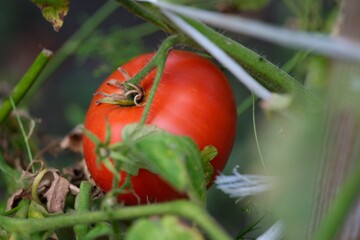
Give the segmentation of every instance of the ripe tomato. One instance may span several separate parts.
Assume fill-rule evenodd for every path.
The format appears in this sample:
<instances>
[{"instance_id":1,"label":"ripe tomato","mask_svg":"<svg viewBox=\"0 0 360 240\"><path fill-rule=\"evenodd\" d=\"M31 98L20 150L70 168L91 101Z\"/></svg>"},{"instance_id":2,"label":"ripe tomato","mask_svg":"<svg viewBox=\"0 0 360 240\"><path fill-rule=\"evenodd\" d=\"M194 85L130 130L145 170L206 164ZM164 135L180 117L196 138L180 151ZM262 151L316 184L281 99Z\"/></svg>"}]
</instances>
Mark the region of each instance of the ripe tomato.
<instances>
[{"instance_id":1,"label":"ripe tomato","mask_svg":"<svg viewBox=\"0 0 360 240\"><path fill-rule=\"evenodd\" d=\"M169 53L164 71L147 119L147 123L155 125L171 133L191 137L197 144L200 150L209 145L215 146L219 153L211 162L214 168L214 175L222 171L227 161L234 142L236 126L236 106L233 93L226 77L212 62L204 57L188 51L173 50ZM106 129L106 120L111 125L111 143L121 141L121 133L124 126L131 123L139 122L143 112L144 108L139 106L123 107L111 104L95 104L102 96L95 95L88 110L84 124L85 128L93 133L104 142ZM175 190L158 176L144 169L140 169L139 174L130 178L135 193L119 194L118 199L128 205L151 202L161 202L186 197ZM96 163L95 144L88 138L84 136L84 155L89 172L97 185L105 191L111 190L113 175L103 164L99 168ZM139 56L121 67L132 77L137 74L149 61L152 57L153 53ZM119 71L115 71L99 87L98 92L111 93L119 93L119 89L105 83L111 79L125 82L124 74ZM150 91L155 75L154 70L139 83L147 96ZM123 182L127 173L122 171L121 175Z\"/></svg>"}]
</instances>

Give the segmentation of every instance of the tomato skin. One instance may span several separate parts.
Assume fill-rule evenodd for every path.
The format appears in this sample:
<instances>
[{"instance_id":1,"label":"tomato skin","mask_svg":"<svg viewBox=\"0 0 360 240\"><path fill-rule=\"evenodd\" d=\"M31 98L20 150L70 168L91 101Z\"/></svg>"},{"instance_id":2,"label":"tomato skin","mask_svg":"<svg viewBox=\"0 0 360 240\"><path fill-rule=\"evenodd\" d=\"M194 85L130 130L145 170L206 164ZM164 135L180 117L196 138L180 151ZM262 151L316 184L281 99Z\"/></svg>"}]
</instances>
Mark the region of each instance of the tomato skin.
<instances>
[{"instance_id":1,"label":"tomato skin","mask_svg":"<svg viewBox=\"0 0 360 240\"><path fill-rule=\"evenodd\" d=\"M192 52L177 50L172 50L167 59L164 72L152 104L146 123L154 125L173 134L189 136L196 142L200 150L209 145L215 146L219 153L211 162L214 168L212 179L223 169L231 152L235 137L236 123L236 105L232 89L223 73L209 60ZM96 105L96 101L102 98L95 94L89 107L85 120L84 127L93 133L104 142L105 136L106 120L111 125L111 143L122 141L121 133L124 126L131 123L139 122L145 107L136 106L126 107L110 104L102 104ZM170 186L158 176L144 169L140 169L139 174L131 177L131 182L136 195L132 193L120 194L118 200L127 205L143 204L149 202L163 202L185 197ZM98 167L96 162L95 145L90 139L84 136L84 157L91 176L99 187L106 191L111 189L113 176L107 168L102 165ZM131 77L135 75L152 59L153 53L142 55L121 66ZM115 71L102 83L97 91L102 91L106 93L120 93L120 90L105 83L112 78L122 82L126 79L119 71ZM155 76L154 70L139 83L144 90L146 97L149 93ZM126 173L121 171L122 181L125 179Z\"/></svg>"}]
</instances>

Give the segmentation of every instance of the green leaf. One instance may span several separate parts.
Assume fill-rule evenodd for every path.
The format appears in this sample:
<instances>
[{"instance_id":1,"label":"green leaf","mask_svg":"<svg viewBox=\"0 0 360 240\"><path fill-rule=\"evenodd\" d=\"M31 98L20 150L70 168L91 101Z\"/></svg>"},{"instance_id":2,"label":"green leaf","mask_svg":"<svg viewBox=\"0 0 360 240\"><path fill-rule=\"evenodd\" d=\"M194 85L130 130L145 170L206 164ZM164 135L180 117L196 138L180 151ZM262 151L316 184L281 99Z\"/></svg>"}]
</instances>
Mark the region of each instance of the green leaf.
<instances>
[{"instance_id":1,"label":"green leaf","mask_svg":"<svg viewBox=\"0 0 360 240\"><path fill-rule=\"evenodd\" d=\"M52 24L53 27L56 32L62 27L63 23L63 21L68 12L69 8L69 4L70 0L32 0L32 2L38 6L41 10L43 17Z\"/></svg>"},{"instance_id":2,"label":"green leaf","mask_svg":"<svg viewBox=\"0 0 360 240\"><path fill-rule=\"evenodd\" d=\"M163 131L156 126L154 125L141 125L136 123L134 124L130 124L124 127L123 131L122 132L122 137L123 141L135 141L141 138L156 132Z\"/></svg>"},{"instance_id":3,"label":"green leaf","mask_svg":"<svg viewBox=\"0 0 360 240\"><path fill-rule=\"evenodd\" d=\"M214 169L210 162L212 160L216 157L218 153L217 149L213 146L212 145L208 145L201 151L201 155L202 165L204 171L206 182L207 183L209 183L214 172Z\"/></svg>"},{"instance_id":4,"label":"green leaf","mask_svg":"<svg viewBox=\"0 0 360 240\"><path fill-rule=\"evenodd\" d=\"M201 154L196 144L190 138L171 134L162 130L155 126L147 125L132 124L125 127L122 133L123 143L128 146L127 155L135 165L123 164L123 169L131 174L137 174L138 168L143 168L159 175L176 189L181 192L186 192L191 199L205 201L205 196L206 186L205 177L202 165Z\"/></svg>"},{"instance_id":5,"label":"green leaf","mask_svg":"<svg viewBox=\"0 0 360 240\"><path fill-rule=\"evenodd\" d=\"M204 238L201 234L199 230L192 226L188 226L178 218L174 216L165 216L161 218L146 219L144 218L138 220L133 224L125 237L125 240L151 239L162 240L174 239L179 240L203 240Z\"/></svg>"},{"instance_id":6,"label":"green leaf","mask_svg":"<svg viewBox=\"0 0 360 240\"><path fill-rule=\"evenodd\" d=\"M164 131L159 130L151 131L154 127L148 126L143 129L149 128L141 131L145 134L140 137L134 138L135 140L130 146L129 157L136 160L141 168L145 168L152 172L158 174L180 192L186 192L191 199L204 201L206 188L205 177L201 161L201 154L196 144L188 137L174 135Z\"/></svg>"}]
</instances>

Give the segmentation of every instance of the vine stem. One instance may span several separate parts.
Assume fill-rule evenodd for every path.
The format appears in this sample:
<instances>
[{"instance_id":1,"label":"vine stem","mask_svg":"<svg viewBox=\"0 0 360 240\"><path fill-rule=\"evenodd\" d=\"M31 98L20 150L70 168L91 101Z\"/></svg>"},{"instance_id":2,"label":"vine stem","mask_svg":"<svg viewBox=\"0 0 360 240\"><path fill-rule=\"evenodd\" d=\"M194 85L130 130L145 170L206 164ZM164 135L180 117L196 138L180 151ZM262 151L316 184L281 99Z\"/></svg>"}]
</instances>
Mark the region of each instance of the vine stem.
<instances>
[{"instance_id":1,"label":"vine stem","mask_svg":"<svg viewBox=\"0 0 360 240\"><path fill-rule=\"evenodd\" d=\"M125 8L130 12L135 15L147 21L156 25L165 31L169 33L175 33L174 28L164 17L160 15L155 13L151 8L145 8L139 3L135 1L131 0L116 0L119 4Z\"/></svg>"},{"instance_id":2,"label":"vine stem","mask_svg":"<svg viewBox=\"0 0 360 240\"><path fill-rule=\"evenodd\" d=\"M150 108L152 103L161 78L163 72L165 67L165 65L169 50L178 42L179 42L180 38L178 35L174 35L169 37L162 42L162 44L157 52L152 59L150 63L150 67L155 68L153 67L157 66L157 69L153 85L152 86L149 96L146 102L145 108L141 119L140 121L140 125L144 125L149 114ZM151 70L147 69L149 73L149 71ZM144 67L147 68L148 66Z\"/></svg>"},{"instance_id":3,"label":"vine stem","mask_svg":"<svg viewBox=\"0 0 360 240\"><path fill-rule=\"evenodd\" d=\"M134 218L165 214L174 214L185 218L192 221L200 226L208 235L211 239L222 240L230 240L231 238L215 221L203 208L189 201L180 200L172 202L156 204L127 207L123 207L118 209L113 209L110 216L106 211L96 211L83 213L79 213L72 215L59 215L42 219L19 219L8 217L0 216L0 227L9 232L21 232L30 234L41 231L52 229L62 228L74 225L83 224L90 224L110 220L108 219L117 220L134 219Z\"/></svg>"},{"instance_id":4,"label":"vine stem","mask_svg":"<svg viewBox=\"0 0 360 240\"><path fill-rule=\"evenodd\" d=\"M10 97L6 99L2 106L0 110L0 123L1 125L10 113L12 109L11 98L16 106L20 102L31 87L38 78L39 75L46 65L52 54L51 50L43 49L34 61L33 63L13 90Z\"/></svg>"},{"instance_id":5,"label":"vine stem","mask_svg":"<svg viewBox=\"0 0 360 240\"><path fill-rule=\"evenodd\" d=\"M261 56L237 42L216 31L204 24L196 20L186 18L186 22L193 26L195 28L202 34L217 45L235 60L243 66L246 71L247 71L269 90L272 92L289 92L297 89L308 94L309 95L307 90L293 78L288 74ZM132 0L126 0L124 1L116 0L130 12L139 17L153 23L152 18L147 15L144 7L140 4ZM169 33L175 32L175 30L168 31L169 28L177 29L169 23L167 23L166 28L156 22L155 24ZM199 45L189 39L185 39L187 44L198 49ZM161 12L157 12L157 16L162 16ZM126 1L126 5L122 3Z\"/></svg>"},{"instance_id":6,"label":"vine stem","mask_svg":"<svg viewBox=\"0 0 360 240\"><path fill-rule=\"evenodd\" d=\"M186 16L192 19L196 19L205 23L227 30L243 34L272 42L284 46L295 48L301 48L339 59L344 59L360 61L360 45L354 42L317 33L312 33L293 30L282 27L278 27L241 17L228 14L220 13L174 4L151 0L141 0L144 1L149 2L160 7L164 10L172 11L172 12Z\"/></svg>"},{"instance_id":7,"label":"vine stem","mask_svg":"<svg viewBox=\"0 0 360 240\"><path fill-rule=\"evenodd\" d=\"M84 213L88 211L89 211L90 205L90 197L92 188L92 184L89 183L91 182L86 181L82 181L80 185L80 191L76 198L75 205L75 210L79 213ZM74 231L76 235L76 239L84 239L88 231L88 225L84 224L85 225L75 225L74 227Z\"/></svg>"}]
</instances>

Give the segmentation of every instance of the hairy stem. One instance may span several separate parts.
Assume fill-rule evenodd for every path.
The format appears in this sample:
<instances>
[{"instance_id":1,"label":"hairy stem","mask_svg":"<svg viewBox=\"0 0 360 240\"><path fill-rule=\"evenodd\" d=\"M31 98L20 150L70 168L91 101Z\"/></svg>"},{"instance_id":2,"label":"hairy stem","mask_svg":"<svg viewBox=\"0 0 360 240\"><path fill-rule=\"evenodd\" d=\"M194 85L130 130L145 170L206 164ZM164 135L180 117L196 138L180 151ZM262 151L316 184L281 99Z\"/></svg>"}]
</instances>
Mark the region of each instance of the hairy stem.
<instances>
[{"instance_id":1,"label":"hairy stem","mask_svg":"<svg viewBox=\"0 0 360 240\"><path fill-rule=\"evenodd\" d=\"M75 209L78 213L84 213L89 211L90 203L90 197L92 188L92 184L86 181L82 181L80 185L80 191L77 197L76 196ZM84 238L88 231L88 225L84 224L85 225L75 225L74 227L74 231L76 235L76 239L84 239Z\"/></svg>"},{"instance_id":2,"label":"hairy stem","mask_svg":"<svg viewBox=\"0 0 360 240\"><path fill-rule=\"evenodd\" d=\"M309 94L307 90L304 87L288 74L261 56L237 42L229 38L198 21L192 19L184 18L191 25L230 55L239 63L254 77L269 90L273 92L287 92L295 90ZM118 0L119 3L129 11L147 21L154 23L154 17L158 20L155 24L168 33L179 32L173 25L169 25L168 21L164 20L160 12L156 12L156 15L151 15L146 11L142 5L132 0L122 1ZM199 48L199 46L190 39L184 39L183 43L189 44L194 47ZM159 23L158 21L162 21L164 23Z\"/></svg>"},{"instance_id":3,"label":"hairy stem","mask_svg":"<svg viewBox=\"0 0 360 240\"><path fill-rule=\"evenodd\" d=\"M131 13L147 21L156 25L162 29L166 32L171 33L175 33L174 28L171 23L167 22L166 18L163 16L158 12L153 11L150 7L150 6L145 8L139 3L135 1L131 0L116 0L119 4L125 8Z\"/></svg>"},{"instance_id":4,"label":"hairy stem","mask_svg":"<svg viewBox=\"0 0 360 240\"><path fill-rule=\"evenodd\" d=\"M201 227L208 235L211 239L222 240L228 240L232 238L216 223L214 219L209 216L205 210L192 202L182 200L172 202L157 204L136 206L132 207L124 207L117 209L113 209L110 217L106 211L98 211L82 213L78 213L75 215L61 215L40 219L17 219L8 217L0 216L0 227L6 231L11 232L18 232L20 231L29 234L41 231L66 227L79 224L88 224L110 220L122 220L161 214L175 214L192 221Z\"/></svg>"},{"instance_id":5,"label":"hairy stem","mask_svg":"<svg viewBox=\"0 0 360 240\"><path fill-rule=\"evenodd\" d=\"M146 105L141 119L140 122L141 125L145 124L148 115L150 110L151 105L153 100L158 86L164 69L168 53L168 52L179 40L179 36L175 35L176 36L171 36L164 40L162 44L157 53L156 53L151 61L155 67L157 65L157 69L155 79L148 98L146 102Z\"/></svg>"},{"instance_id":6,"label":"hairy stem","mask_svg":"<svg viewBox=\"0 0 360 240\"><path fill-rule=\"evenodd\" d=\"M15 105L17 105L29 90L34 83L38 78L39 75L44 68L52 54L52 52L48 50L44 49L37 57L31 66L27 71L18 84L16 85L11 94L11 98L13 99ZM10 97L5 100L0 110L0 123L1 125L10 113L12 108Z\"/></svg>"}]
</instances>

